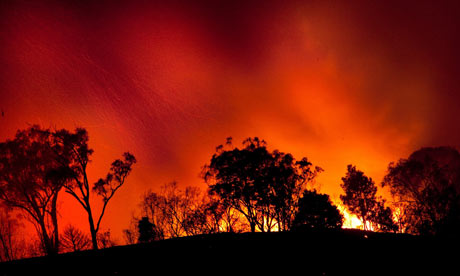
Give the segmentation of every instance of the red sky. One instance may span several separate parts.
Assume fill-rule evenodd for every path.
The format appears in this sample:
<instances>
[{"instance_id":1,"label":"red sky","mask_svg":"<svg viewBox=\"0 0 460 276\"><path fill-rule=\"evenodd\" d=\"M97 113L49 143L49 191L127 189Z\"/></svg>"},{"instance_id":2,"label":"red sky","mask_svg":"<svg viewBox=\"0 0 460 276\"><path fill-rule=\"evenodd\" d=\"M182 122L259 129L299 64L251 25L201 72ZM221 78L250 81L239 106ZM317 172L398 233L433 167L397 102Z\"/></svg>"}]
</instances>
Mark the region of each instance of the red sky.
<instances>
[{"instance_id":1,"label":"red sky","mask_svg":"<svg viewBox=\"0 0 460 276\"><path fill-rule=\"evenodd\" d=\"M347 163L352 163L379 183L389 162L408 155L423 146L450 145L460 147L460 97L458 93L460 67L460 9L454 2L395 1L284 1L208 1L53 1L3 1L0 5L0 106L5 116L0 118L0 141L12 138L17 129L24 129L30 124L71 129L79 125L89 130L91 147L95 150L90 172L93 181L105 175L112 161L129 149L139 160L126 184L110 202L102 227L109 228L121 241L121 230L126 227L144 192L176 179L182 185L206 186L198 176L203 166L226 137L232 136L236 144L248 136L258 136L266 140L270 148L292 153L299 159L305 156L325 170L317 180L321 190L336 199L341 192L340 179L345 173ZM87 226L82 208L62 194L61 224L74 223L84 230Z\"/></svg>"}]
</instances>

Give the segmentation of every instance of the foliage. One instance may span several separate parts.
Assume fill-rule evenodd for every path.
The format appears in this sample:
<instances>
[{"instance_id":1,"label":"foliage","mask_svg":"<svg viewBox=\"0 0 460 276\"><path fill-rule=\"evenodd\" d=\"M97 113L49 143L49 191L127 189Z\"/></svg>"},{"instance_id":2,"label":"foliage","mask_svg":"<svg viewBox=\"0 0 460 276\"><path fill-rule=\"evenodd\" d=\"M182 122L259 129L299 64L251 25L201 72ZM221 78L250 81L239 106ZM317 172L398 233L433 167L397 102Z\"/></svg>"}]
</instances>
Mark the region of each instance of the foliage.
<instances>
[{"instance_id":1,"label":"foliage","mask_svg":"<svg viewBox=\"0 0 460 276\"><path fill-rule=\"evenodd\" d=\"M57 216L57 204L58 194L62 187L65 183L66 179L53 174L59 170L61 166L54 158L54 153L47 145L47 136L43 134L43 130L37 126L33 126L25 130L18 131L14 139L0 143L0 199L9 206L20 210L27 215L28 218L34 225L40 238L43 249L48 254L55 254L58 252L59 242Z\"/></svg>"},{"instance_id":2,"label":"foliage","mask_svg":"<svg viewBox=\"0 0 460 276\"><path fill-rule=\"evenodd\" d=\"M297 207L297 202L306 185L312 181L321 169L317 167L313 169L311 163L305 158L297 162L291 154L286 154L276 150L271 152L267 149L265 141L255 137L244 140L242 149L233 147L231 138L227 138L226 150L222 144L216 148L216 152L212 157L210 163L203 168L202 176L208 184L210 195L219 197L223 204L239 212L245 217L253 233L257 228L262 231L271 231L276 224L280 230L289 230Z\"/></svg>"},{"instance_id":3,"label":"foliage","mask_svg":"<svg viewBox=\"0 0 460 276\"><path fill-rule=\"evenodd\" d=\"M73 252L78 251L87 250L91 248L91 241L89 237L84 233L80 230L72 225L68 225L64 230L62 235L61 236L61 247L63 252Z\"/></svg>"},{"instance_id":4,"label":"foliage","mask_svg":"<svg viewBox=\"0 0 460 276\"><path fill-rule=\"evenodd\" d=\"M404 230L410 233L421 234L456 235L460 229L460 154L456 149L448 147L438 147L436 148L423 148L413 153L406 159L401 159L396 163L390 163L385 177L382 186L389 188L401 212L399 223L403 226Z\"/></svg>"},{"instance_id":5,"label":"foliage","mask_svg":"<svg viewBox=\"0 0 460 276\"><path fill-rule=\"evenodd\" d=\"M142 217L142 218L138 223L138 242L140 243L144 243L151 242L155 240L155 237L154 224L149 221L148 217Z\"/></svg>"},{"instance_id":6,"label":"foliage","mask_svg":"<svg viewBox=\"0 0 460 276\"><path fill-rule=\"evenodd\" d=\"M50 131L43 132L49 136L49 146L55 152L56 160L60 163L61 168L57 173L68 180L64 183L65 191L71 195L77 200L87 213L93 249L98 249L98 233L102 219L109 201L120 187L125 183L126 178L130 173L133 165L136 161L135 157L127 151L123 155L123 160L119 159L115 160L111 165L110 171L105 178L101 178L91 187L88 180L87 169L91 156L94 151L88 146L89 137L87 131L82 128L78 128L73 132L63 129L52 132ZM94 217L91 201L91 192L93 192L102 198L103 205L99 216Z\"/></svg>"},{"instance_id":7,"label":"foliage","mask_svg":"<svg viewBox=\"0 0 460 276\"><path fill-rule=\"evenodd\" d=\"M141 204L143 215L152 222L155 239L160 239L186 236L209 233L214 233L219 231L220 211L214 208L215 204L208 202L206 198L202 196L198 188L194 187L186 187L184 191L180 189L175 181L162 186L160 194L150 191L145 194Z\"/></svg>"},{"instance_id":8,"label":"foliage","mask_svg":"<svg viewBox=\"0 0 460 276\"><path fill-rule=\"evenodd\" d=\"M125 242L125 244L129 245L138 243L139 236L138 225L139 220L133 215L130 222L129 227L125 229L123 229L123 238Z\"/></svg>"},{"instance_id":9,"label":"foliage","mask_svg":"<svg viewBox=\"0 0 460 276\"><path fill-rule=\"evenodd\" d=\"M313 191L305 190L299 201L299 208L297 212L292 226L296 228L305 227L316 229L338 229L342 227L343 221L343 217L336 206L333 205L328 195L317 193L314 189Z\"/></svg>"},{"instance_id":10,"label":"foliage","mask_svg":"<svg viewBox=\"0 0 460 276\"><path fill-rule=\"evenodd\" d=\"M346 194L339 197L351 213L357 215L359 219L363 222L364 230L368 230L371 225L382 231L396 231L396 224L393 222L391 209L384 207L385 200L376 197L377 189L373 180L365 175L362 171L357 170L355 166L349 165L348 164L346 176L342 178L342 182L341 186Z\"/></svg>"},{"instance_id":11,"label":"foliage","mask_svg":"<svg viewBox=\"0 0 460 276\"><path fill-rule=\"evenodd\" d=\"M111 233L109 228L107 231L99 232L97 234L97 238L98 248L103 248L101 249L108 248L109 248L117 245L117 242L112 238Z\"/></svg>"}]
</instances>

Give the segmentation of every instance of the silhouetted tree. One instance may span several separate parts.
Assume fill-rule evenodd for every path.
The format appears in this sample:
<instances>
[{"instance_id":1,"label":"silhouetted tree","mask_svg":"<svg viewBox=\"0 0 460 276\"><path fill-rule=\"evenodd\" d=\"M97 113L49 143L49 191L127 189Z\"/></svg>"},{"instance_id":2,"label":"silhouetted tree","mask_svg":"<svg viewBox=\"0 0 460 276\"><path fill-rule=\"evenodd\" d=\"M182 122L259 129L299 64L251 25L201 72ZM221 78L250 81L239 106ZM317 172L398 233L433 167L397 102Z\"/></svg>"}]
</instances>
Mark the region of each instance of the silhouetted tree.
<instances>
[{"instance_id":1,"label":"silhouetted tree","mask_svg":"<svg viewBox=\"0 0 460 276\"><path fill-rule=\"evenodd\" d=\"M388 232L396 232L399 230L399 226L397 222L394 221L393 216L393 212L390 207L385 207L385 201L381 199L381 200L376 202L373 213L374 213L373 218L371 222L375 231Z\"/></svg>"},{"instance_id":2,"label":"silhouetted tree","mask_svg":"<svg viewBox=\"0 0 460 276\"><path fill-rule=\"evenodd\" d=\"M139 219L132 215L132 217L128 228L127 229L123 229L123 236L124 240L127 245L135 244L137 243L139 238L139 234L138 227Z\"/></svg>"},{"instance_id":3,"label":"silhouetted tree","mask_svg":"<svg viewBox=\"0 0 460 276\"><path fill-rule=\"evenodd\" d=\"M0 197L8 206L22 210L34 224L40 238L44 251L48 254L57 254L59 246L59 241L57 217L57 201L59 192L65 183L67 178L54 174L60 170L60 164L55 160L53 151L47 145L47 136L43 134L43 130L37 126L33 126L25 130L18 131L14 139L0 143Z\"/></svg>"},{"instance_id":4,"label":"silhouetted tree","mask_svg":"<svg viewBox=\"0 0 460 276\"><path fill-rule=\"evenodd\" d=\"M343 221L343 217L336 206L333 205L328 195L324 194L318 194L314 189L313 191L305 190L299 201L299 208L294 220L293 227L297 228L304 227L315 229L338 229L342 227Z\"/></svg>"},{"instance_id":5,"label":"silhouetted tree","mask_svg":"<svg viewBox=\"0 0 460 276\"><path fill-rule=\"evenodd\" d=\"M138 242L140 243L144 243L151 242L155 240L155 237L154 224L149 221L148 217L142 217L142 218L138 223Z\"/></svg>"},{"instance_id":6,"label":"silhouetted tree","mask_svg":"<svg viewBox=\"0 0 460 276\"><path fill-rule=\"evenodd\" d=\"M184 221L184 227L188 235L208 234L222 232L222 231L235 232L241 231L238 224L238 219L236 216L229 214L225 206L211 197L203 197L197 205L191 210Z\"/></svg>"},{"instance_id":7,"label":"silhouetted tree","mask_svg":"<svg viewBox=\"0 0 460 276\"><path fill-rule=\"evenodd\" d=\"M229 206L222 202L218 199L211 196L209 196L209 200L203 205L204 211L206 215L208 228L208 232L211 233L223 232L238 233L243 232L248 230L246 225L242 219L239 213Z\"/></svg>"},{"instance_id":8,"label":"silhouetted tree","mask_svg":"<svg viewBox=\"0 0 460 276\"><path fill-rule=\"evenodd\" d=\"M145 195L142 203L143 215L147 217L154 225L155 236L159 239L185 236L190 235L202 234L205 227L202 216L204 215L202 196L198 188L194 187L187 187L183 190L179 189L176 182L172 182L162 186L160 193L150 191Z\"/></svg>"},{"instance_id":9,"label":"silhouetted tree","mask_svg":"<svg viewBox=\"0 0 460 276\"><path fill-rule=\"evenodd\" d=\"M364 230L368 230L369 226L373 223L379 229L383 231L393 231L395 224L391 224L392 218L392 213L390 209L385 208L383 199L376 197L377 189L373 180L365 175L362 171L357 170L355 166L349 165L348 164L346 176L342 178L342 182L341 186L346 194L339 196L343 203L351 213L357 215L359 219L363 222Z\"/></svg>"},{"instance_id":10,"label":"silhouetted tree","mask_svg":"<svg viewBox=\"0 0 460 276\"><path fill-rule=\"evenodd\" d=\"M186 229L184 226L184 222L187 217L191 214L191 210L193 210L197 203L198 197L198 189L191 187L186 187L185 192L179 189L176 182L173 182L163 186L162 191L164 200L163 202L164 204L161 209L163 213L163 217L165 220L167 228L166 229L168 237L178 237L187 235Z\"/></svg>"},{"instance_id":11,"label":"silhouetted tree","mask_svg":"<svg viewBox=\"0 0 460 276\"><path fill-rule=\"evenodd\" d=\"M312 168L312 164L304 157L301 161L296 161L291 154L286 154L277 150L272 152L273 163L270 164L268 176L268 183L271 183L268 195L268 202L275 211L274 216L277 222L279 230L284 230L285 231L290 229L295 216L298 210L298 205L300 198L308 183L312 183L317 174L323 170L319 167Z\"/></svg>"},{"instance_id":12,"label":"silhouetted tree","mask_svg":"<svg viewBox=\"0 0 460 276\"><path fill-rule=\"evenodd\" d=\"M125 241L126 244L129 245L135 244L138 240L138 235L137 231L132 231L134 230L127 228L129 229L123 229L123 237Z\"/></svg>"},{"instance_id":13,"label":"silhouetted tree","mask_svg":"<svg viewBox=\"0 0 460 276\"><path fill-rule=\"evenodd\" d=\"M389 188L401 213L400 223L408 233L425 234L457 235L460 228L460 154L456 149L449 147L438 147L436 148L423 148L413 153L406 159L401 159L396 163L389 164L387 173L381 185Z\"/></svg>"},{"instance_id":14,"label":"silhouetted tree","mask_svg":"<svg viewBox=\"0 0 460 276\"><path fill-rule=\"evenodd\" d=\"M267 150L265 141L255 137L244 140L242 149L233 147L231 138L227 138L227 150L221 145L216 148L216 152L212 157L210 163L203 168L202 176L208 184L210 195L219 197L225 205L241 213L247 220L253 233L257 228L262 231L270 231L277 223L280 230L287 230L291 225L296 208L296 203L307 183L312 181L321 168L317 167L313 170L309 161L305 158L300 161L295 161L292 155L277 151L271 152Z\"/></svg>"},{"instance_id":15,"label":"silhouetted tree","mask_svg":"<svg viewBox=\"0 0 460 276\"><path fill-rule=\"evenodd\" d=\"M89 237L80 230L75 227L72 225L68 225L64 230L62 235L61 236L61 245L63 252L72 252L90 249L91 247L91 241Z\"/></svg>"},{"instance_id":16,"label":"silhouetted tree","mask_svg":"<svg viewBox=\"0 0 460 276\"><path fill-rule=\"evenodd\" d=\"M61 164L62 168L59 172L71 180L64 183L65 191L74 197L80 204L87 213L93 249L98 249L97 234L108 203L115 193L125 182L126 178L132 170L132 167L136 160L134 156L128 152L123 153L123 160L119 159L115 160L111 165L110 171L105 178L101 178L91 186L88 179L87 168L91 156L93 151L88 145L89 136L86 130L82 128L77 128L74 133L64 129L52 132L46 131L50 139L49 144L56 156L56 160ZM103 205L100 213L96 220L94 216L90 198L93 191L102 198Z\"/></svg>"},{"instance_id":17,"label":"silhouetted tree","mask_svg":"<svg viewBox=\"0 0 460 276\"><path fill-rule=\"evenodd\" d=\"M213 233L214 231L218 232L218 229L212 229L212 225L208 224L208 215L205 204L201 204L190 210L188 215L186 217L183 222L183 226L187 236L191 236L195 235Z\"/></svg>"},{"instance_id":18,"label":"silhouetted tree","mask_svg":"<svg viewBox=\"0 0 460 276\"><path fill-rule=\"evenodd\" d=\"M142 211L142 215L146 217L152 222L155 239L159 239L215 233L224 231L233 232L240 232L246 230L239 215L216 199L202 194L198 188L194 187L187 187L183 190L179 188L176 182L172 182L162 186L159 193L150 191L145 194L141 203ZM132 231L127 229L126 235L132 236Z\"/></svg>"},{"instance_id":19,"label":"silhouetted tree","mask_svg":"<svg viewBox=\"0 0 460 276\"><path fill-rule=\"evenodd\" d=\"M103 232L98 232L97 235L98 248L103 248L101 249L108 248L115 246L117 244L112 238L111 233L109 228L107 231Z\"/></svg>"},{"instance_id":20,"label":"silhouetted tree","mask_svg":"<svg viewBox=\"0 0 460 276\"><path fill-rule=\"evenodd\" d=\"M166 221L167 221L165 217L166 215L165 209L166 201L165 197L149 190L143 197L141 204L142 212L143 216L146 216L155 226L155 236L160 240L165 239L167 230Z\"/></svg>"}]
</instances>

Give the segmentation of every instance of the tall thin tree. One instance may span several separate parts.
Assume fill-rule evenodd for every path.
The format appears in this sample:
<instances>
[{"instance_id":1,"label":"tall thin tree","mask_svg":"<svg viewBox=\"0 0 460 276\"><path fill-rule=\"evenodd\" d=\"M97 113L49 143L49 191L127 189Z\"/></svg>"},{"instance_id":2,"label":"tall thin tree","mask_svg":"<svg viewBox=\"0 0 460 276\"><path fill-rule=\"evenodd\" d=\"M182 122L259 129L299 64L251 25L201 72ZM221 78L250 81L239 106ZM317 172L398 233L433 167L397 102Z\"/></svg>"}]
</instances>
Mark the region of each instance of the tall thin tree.
<instances>
[{"instance_id":1,"label":"tall thin tree","mask_svg":"<svg viewBox=\"0 0 460 276\"><path fill-rule=\"evenodd\" d=\"M56 155L56 158L63 168L62 173L70 177L71 181L67 181L64 186L66 192L75 198L87 213L93 249L98 249L98 232L109 201L124 183L127 177L130 173L133 165L136 161L135 157L129 152L123 153L123 160L119 159L115 160L111 165L110 171L105 178L101 178L91 186L88 179L87 168L90 161L90 158L94 151L88 146L89 137L87 131L83 128L77 128L74 133L64 129L52 132L48 132L50 146ZM98 216L95 216L91 200L92 191L101 197L103 205L101 211Z\"/></svg>"}]
</instances>

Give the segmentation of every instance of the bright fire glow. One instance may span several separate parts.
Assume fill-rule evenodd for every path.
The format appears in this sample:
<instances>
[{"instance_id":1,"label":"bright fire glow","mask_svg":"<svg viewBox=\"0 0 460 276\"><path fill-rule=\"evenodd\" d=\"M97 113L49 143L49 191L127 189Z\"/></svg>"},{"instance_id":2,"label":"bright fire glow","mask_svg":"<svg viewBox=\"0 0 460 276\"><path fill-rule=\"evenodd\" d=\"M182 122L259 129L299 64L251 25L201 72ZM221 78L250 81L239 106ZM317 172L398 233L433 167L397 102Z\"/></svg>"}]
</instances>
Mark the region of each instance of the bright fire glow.
<instances>
[{"instance_id":1,"label":"bright fire glow","mask_svg":"<svg viewBox=\"0 0 460 276\"><path fill-rule=\"evenodd\" d=\"M337 207L344 217L343 226L342 228L349 229L364 229L363 224L361 220L357 218L357 216L348 212L348 210L342 204L338 204Z\"/></svg>"}]
</instances>

